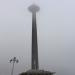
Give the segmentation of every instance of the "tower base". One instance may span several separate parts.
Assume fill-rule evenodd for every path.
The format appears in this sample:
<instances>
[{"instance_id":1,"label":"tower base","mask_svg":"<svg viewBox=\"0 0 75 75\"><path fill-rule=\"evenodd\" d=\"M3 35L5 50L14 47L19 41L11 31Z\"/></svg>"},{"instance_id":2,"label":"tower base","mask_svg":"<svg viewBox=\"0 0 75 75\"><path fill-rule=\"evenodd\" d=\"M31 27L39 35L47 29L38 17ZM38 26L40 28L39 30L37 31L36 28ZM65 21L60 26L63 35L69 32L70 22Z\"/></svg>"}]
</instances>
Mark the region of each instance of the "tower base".
<instances>
[{"instance_id":1,"label":"tower base","mask_svg":"<svg viewBox=\"0 0 75 75\"><path fill-rule=\"evenodd\" d=\"M28 71L18 74L21 75L52 75L56 73L54 72L46 71L42 70L28 70Z\"/></svg>"}]
</instances>

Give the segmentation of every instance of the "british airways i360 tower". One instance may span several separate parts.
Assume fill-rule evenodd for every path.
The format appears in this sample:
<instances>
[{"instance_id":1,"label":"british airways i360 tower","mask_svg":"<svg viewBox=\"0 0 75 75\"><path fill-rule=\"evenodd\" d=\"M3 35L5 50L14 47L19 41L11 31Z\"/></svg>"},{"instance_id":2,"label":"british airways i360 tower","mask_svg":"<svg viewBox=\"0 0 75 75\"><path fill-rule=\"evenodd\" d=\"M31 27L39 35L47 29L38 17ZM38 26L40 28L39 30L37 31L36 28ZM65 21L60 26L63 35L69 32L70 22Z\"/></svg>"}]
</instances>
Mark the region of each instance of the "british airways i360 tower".
<instances>
[{"instance_id":1,"label":"british airways i360 tower","mask_svg":"<svg viewBox=\"0 0 75 75\"><path fill-rule=\"evenodd\" d=\"M31 70L29 70L20 74L21 75L52 75L56 72L52 72L41 70L39 70L38 56L38 48L37 35L37 27L36 18L36 14L40 9L37 5L33 4L34 5L29 6L28 10L29 8L29 10L32 14L32 49L31 53L32 51L31 64Z\"/></svg>"},{"instance_id":2,"label":"british airways i360 tower","mask_svg":"<svg viewBox=\"0 0 75 75\"><path fill-rule=\"evenodd\" d=\"M32 14L32 59L31 68L34 69L39 69L38 58L38 50L37 37L37 32L36 19L36 12L38 12L40 8L39 7L35 5L31 5L29 8L29 10Z\"/></svg>"}]
</instances>

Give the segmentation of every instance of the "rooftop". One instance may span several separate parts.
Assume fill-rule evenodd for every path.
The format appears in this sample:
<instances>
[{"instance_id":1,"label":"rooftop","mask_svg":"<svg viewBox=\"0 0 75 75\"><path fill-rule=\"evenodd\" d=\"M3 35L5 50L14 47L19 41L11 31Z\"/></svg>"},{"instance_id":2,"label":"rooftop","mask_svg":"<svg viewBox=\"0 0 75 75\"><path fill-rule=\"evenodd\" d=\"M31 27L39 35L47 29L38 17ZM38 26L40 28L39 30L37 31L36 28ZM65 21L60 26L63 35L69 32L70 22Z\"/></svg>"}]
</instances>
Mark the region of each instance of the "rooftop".
<instances>
[{"instance_id":1,"label":"rooftop","mask_svg":"<svg viewBox=\"0 0 75 75\"><path fill-rule=\"evenodd\" d=\"M46 71L42 70L29 70L20 74L21 75L31 75L36 74L41 75L39 74L46 75L44 74L48 75L46 74L51 75L55 74L55 72Z\"/></svg>"}]
</instances>

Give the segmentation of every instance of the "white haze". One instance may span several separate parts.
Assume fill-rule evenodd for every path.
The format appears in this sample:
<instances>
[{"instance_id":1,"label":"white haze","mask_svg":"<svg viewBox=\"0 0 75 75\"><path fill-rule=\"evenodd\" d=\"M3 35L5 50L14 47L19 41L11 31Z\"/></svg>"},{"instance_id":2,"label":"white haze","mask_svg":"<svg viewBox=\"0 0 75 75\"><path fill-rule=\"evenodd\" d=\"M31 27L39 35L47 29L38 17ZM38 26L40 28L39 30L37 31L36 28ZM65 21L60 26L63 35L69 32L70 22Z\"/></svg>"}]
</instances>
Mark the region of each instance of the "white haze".
<instances>
[{"instance_id":1,"label":"white haze","mask_svg":"<svg viewBox=\"0 0 75 75\"><path fill-rule=\"evenodd\" d=\"M75 39L75 0L35 0L35 3L39 6L40 6L40 10L37 14L37 19L38 37L38 41L39 59L39 63L40 69L48 70L51 71L56 72L56 75L75 75ZM27 8L34 2L33 0L0 0L0 75L10 75L11 73L12 64L9 63L9 60L15 56L19 59L19 63L17 64L15 64L14 75L18 75L18 74L27 70L31 68L31 32L32 22L31 18L32 16L30 12L29 12Z\"/></svg>"}]
</instances>

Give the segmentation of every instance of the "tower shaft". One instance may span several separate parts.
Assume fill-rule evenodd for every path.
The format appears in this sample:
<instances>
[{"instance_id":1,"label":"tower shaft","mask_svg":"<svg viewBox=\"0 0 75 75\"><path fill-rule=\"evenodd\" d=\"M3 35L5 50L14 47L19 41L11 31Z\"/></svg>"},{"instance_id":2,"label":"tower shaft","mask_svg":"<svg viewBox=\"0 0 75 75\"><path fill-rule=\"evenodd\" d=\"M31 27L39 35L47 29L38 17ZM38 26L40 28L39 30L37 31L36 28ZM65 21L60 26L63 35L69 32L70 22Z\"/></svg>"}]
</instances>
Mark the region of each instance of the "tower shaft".
<instances>
[{"instance_id":1,"label":"tower shaft","mask_svg":"<svg viewBox=\"0 0 75 75\"><path fill-rule=\"evenodd\" d=\"M37 32L36 19L36 12L33 12L32 15L32 66L31 64L32 69L39 69L38 62L38 50L37 37Z\"/></svg>"}]
</instances>

